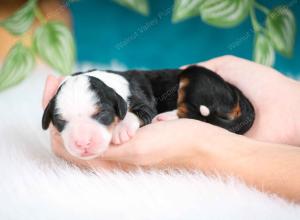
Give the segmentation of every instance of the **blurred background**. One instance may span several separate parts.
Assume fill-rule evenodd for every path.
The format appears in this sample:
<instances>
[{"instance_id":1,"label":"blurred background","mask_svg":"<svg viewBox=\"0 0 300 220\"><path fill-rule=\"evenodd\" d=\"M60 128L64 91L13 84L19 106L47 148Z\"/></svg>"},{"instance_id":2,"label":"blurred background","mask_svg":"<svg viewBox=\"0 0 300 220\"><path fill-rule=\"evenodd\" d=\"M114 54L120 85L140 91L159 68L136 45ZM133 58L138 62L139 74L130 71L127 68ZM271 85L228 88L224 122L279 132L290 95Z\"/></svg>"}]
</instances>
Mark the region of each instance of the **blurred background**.
<instances>
[{"instance_id":1,"label":"blurred background","mask_svg":"<svg viewBox=\"0 0 300 220\"><path fill-rule=\"evenodd\" d=\"M194 17L176 23L172 23L172 9L174 2L173 0L167 0L161 1L155 0L149 1L151 10L149 16L144 16L125 9L116 4L111 1L103 0L86 0L70 4L70 9L72 13L74 29L79 61L89 61L107 63L116 60L131 68L139 67L152 68L177 67L185 64L197 62L226 54L231 54L243 57L248 59L252 59L252 52L254 35L249 17L239 25L235 27L225 29L212 26L203 22L199 16ZM300 35L298 33L294 51L294 55L290 60L276 53L276 58L275 67L284 72L300 74ZM289 3L292 1L276 0L259 0L260 3L270 8L280 5ZM297 21L297 29L300 30L300 1L294 2L290 8L293 11ZM258 12L258 18L263 18L262 14Z\"/></svg>"},{"instance_id":2,"label":"blurred background","mask_svg":"<svg viewBox=\"0 0 300 220\"><path fill-rule=\"evenodd\" d=\"M39 64L44 63L58 73L64 75L71 74L75 69L76 64L88 63L94 65L109 67L156 69L161 68L173 68L223 55L230 54L253 60L266 65L272 65L277 69L285 74L295 78L300 78L300 36L296 34L300 26L300 0L222 0L166 0L162 1L154 0L71 0L66 1L56 0L0 0L0 91L17 84L27 77Z\"/></svg>"}]
</instances>

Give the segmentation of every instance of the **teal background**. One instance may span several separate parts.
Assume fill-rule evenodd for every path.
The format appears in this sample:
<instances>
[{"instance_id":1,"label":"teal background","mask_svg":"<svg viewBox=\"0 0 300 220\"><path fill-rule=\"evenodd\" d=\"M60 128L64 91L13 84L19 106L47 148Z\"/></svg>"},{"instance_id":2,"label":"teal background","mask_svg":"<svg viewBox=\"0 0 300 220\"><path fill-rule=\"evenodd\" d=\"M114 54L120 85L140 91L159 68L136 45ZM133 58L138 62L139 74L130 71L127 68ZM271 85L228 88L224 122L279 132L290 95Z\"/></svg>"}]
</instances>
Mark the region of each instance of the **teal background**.
<instances>
[{"instance_id":1,"label":"teal background","mask_svg":"<svg viewBox=\"0 0 300 220\"><path fill-rule=\"evenodd\" d=\"M130 68L168 68L177 67L185 64L197 62L226 54L231 54L250 59L252 58L253 38L253 34L249 17L237 27L226 29L222 29L213 27L202 22L198 16L175 24L171 22L173 0L160 1L156 0L149 0L150 4L150 15L145 17L132 11L118 5L109 0L82 0L71 4L69 6L72 13L74 22L75 37L77 46L77 57L80 62L92 62L105 64L109 64L112 60L116 60ZM281 56L277 54L275 67L280 70L288 74L300 75L300 36L298 32L296 42L293 58L289 59ZM295 14L297 22L297 29L300 30L300 0L294 0L285 1L279 0L273 1L262 0L258 1L269 8L282 4L291 4L290 8ZM263 14L258 14L259 19L263 18Z\"/></svg>"}]
</instances>

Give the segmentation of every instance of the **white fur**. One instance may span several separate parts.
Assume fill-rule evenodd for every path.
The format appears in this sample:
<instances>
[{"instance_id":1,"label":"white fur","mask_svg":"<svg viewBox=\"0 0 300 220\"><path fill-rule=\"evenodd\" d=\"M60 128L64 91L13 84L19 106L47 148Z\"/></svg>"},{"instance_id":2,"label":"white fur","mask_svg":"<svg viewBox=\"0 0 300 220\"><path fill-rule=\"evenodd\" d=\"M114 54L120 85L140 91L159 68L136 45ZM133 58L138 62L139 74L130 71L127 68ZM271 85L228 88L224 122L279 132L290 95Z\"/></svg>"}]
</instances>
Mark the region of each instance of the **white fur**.
<instances>
[{"instance_id":1,"label":"white fur","mask_svg":"<svg viewBox=\"0 0 300 220\"><path fill-rule=\"evenodd\" d=\"M128 103L128 98L130 95L129 83L128 82L124 77L116 74L110 73L103 71L95 70L97 71L88 72L83 75L92 76L99 79L109 87L115 90L115 92L119 95Z\"/></svg>"},{"instance_id":2,"label":"white fur","mask_svg":"<svg viewBox=\"0 0 300 220\"><path fill-rule=\"evenodd\" d=\"M74 146L74 129L78 128L79 129L79 133L82 128L82 121L80 120L71 120L71 121L67 123L65 128L62 132L61 134L64 144L65 147L68 152L75 157L85 160L89 160L97 157L107 150L112 138L112 134L108 131L107 127L101 124L90 118L85 118L84 121L91 124L97 131L98 136L101 136L102 144L98 144L96 149L95 147L93 151L91 152L94 153L90 156L81 156L81 151ZM92 134L93 132L89 130L87 129L82 132L89 132ZM80 136L82 134L80 133L79 134L76 135Z\"/></svg>"},{"instance_id":3,"label":"white fur","mask_svg":"<svg viewBox=\"0 0 300 220\"><path fill-rule=\"evenodd\" d=\"M262 193L247 187L236 179L230 178L225 181L217 177L208 177L199 172L195 173L177 172L142 172L130 173L101 171L97 172L87 172L76 168L51 154L48 133L41 130L42 109L41 100L45 77L45 73L52 72L48 69L39 69L18 87L0 93L0 172L1 176L0 185L0 220L27 220L89 220L108 219L113 220L180 219L197 219L263 220L267 219L278 220L300 220L300 207L273 196Z\"/></svg>"},{"instance_id":4,"label":"white fur","mask_svg":"<svg viewBox=\"0 0 300 220\"><path fill-rule=\"evenodd\" d=\"M208 107L204 105L200 105L199 110L202 116L206 117L210 115L210 111Z\"/></svg>"},{"instance_id":5,"label":"white fur","mask_svg":"<svg viewBox=\"0 0 300 220\"><path fill-rule=\"evenodd\" d=\"M75 118L82 116L91 116L95 111L95 106L98 100L98 98L94 92L90 88L90 83L88 77L83 75L80 75L68 78L64 83L57 97L56 101L56 105L57 109L62 116L65 120L70 121Z\"/></svg>"}]
</instances>

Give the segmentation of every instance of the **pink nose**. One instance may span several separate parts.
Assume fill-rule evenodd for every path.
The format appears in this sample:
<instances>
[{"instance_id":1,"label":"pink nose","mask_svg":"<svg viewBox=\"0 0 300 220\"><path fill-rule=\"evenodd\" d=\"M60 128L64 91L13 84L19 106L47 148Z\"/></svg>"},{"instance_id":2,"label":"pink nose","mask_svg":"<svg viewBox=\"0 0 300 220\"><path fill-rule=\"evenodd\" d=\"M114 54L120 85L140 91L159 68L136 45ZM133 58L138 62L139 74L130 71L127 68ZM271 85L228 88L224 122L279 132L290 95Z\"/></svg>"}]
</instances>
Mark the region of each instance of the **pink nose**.
<instances>
[{"instance_id":1,"label":"pink nose","mask_svg":"<svg viewBox=\"0 0 300 220\"><path fill-rule=\"evenodd\" d=\"M76 140L75 143L76 147L78 147L80 149L85 149L90 148L91 144L91 140L89 139L85 140Z\"/></svg>"}]
</instances>

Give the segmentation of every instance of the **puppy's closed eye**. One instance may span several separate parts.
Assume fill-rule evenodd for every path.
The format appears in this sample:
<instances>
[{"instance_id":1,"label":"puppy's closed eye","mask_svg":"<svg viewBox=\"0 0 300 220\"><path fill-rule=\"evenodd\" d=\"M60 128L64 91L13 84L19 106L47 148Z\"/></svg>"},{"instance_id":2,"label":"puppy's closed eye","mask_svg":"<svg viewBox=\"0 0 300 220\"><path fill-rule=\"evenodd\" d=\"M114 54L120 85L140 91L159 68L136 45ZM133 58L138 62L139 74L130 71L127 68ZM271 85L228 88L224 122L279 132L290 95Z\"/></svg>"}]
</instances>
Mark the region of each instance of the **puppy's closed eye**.
<instances>
[{"instance_id":1,"label":"puppy's closed eye","mask_svg":"<svg viewBox=\"0 0 300 220\"><path fill-rule=\"evenodd\" d=\"M114 120L114 116L111 112L107 111L101 111L97 113L92 116L93 118L102 124L106 125L110 125L113 121Z\"/></svg>"},{"instance_id":2,"label":"puppy's closed eye","mask_svg":"<svg viewBox=\"0 0 300 220\"><path fill-rule=\"evenodd\" d=\"M54 125L58 130L60 132L63 130L67 122L66 120L62 119L63 118L59 115L54 115L53 118L53 123Z\"/></svg>"}]
</instances>

